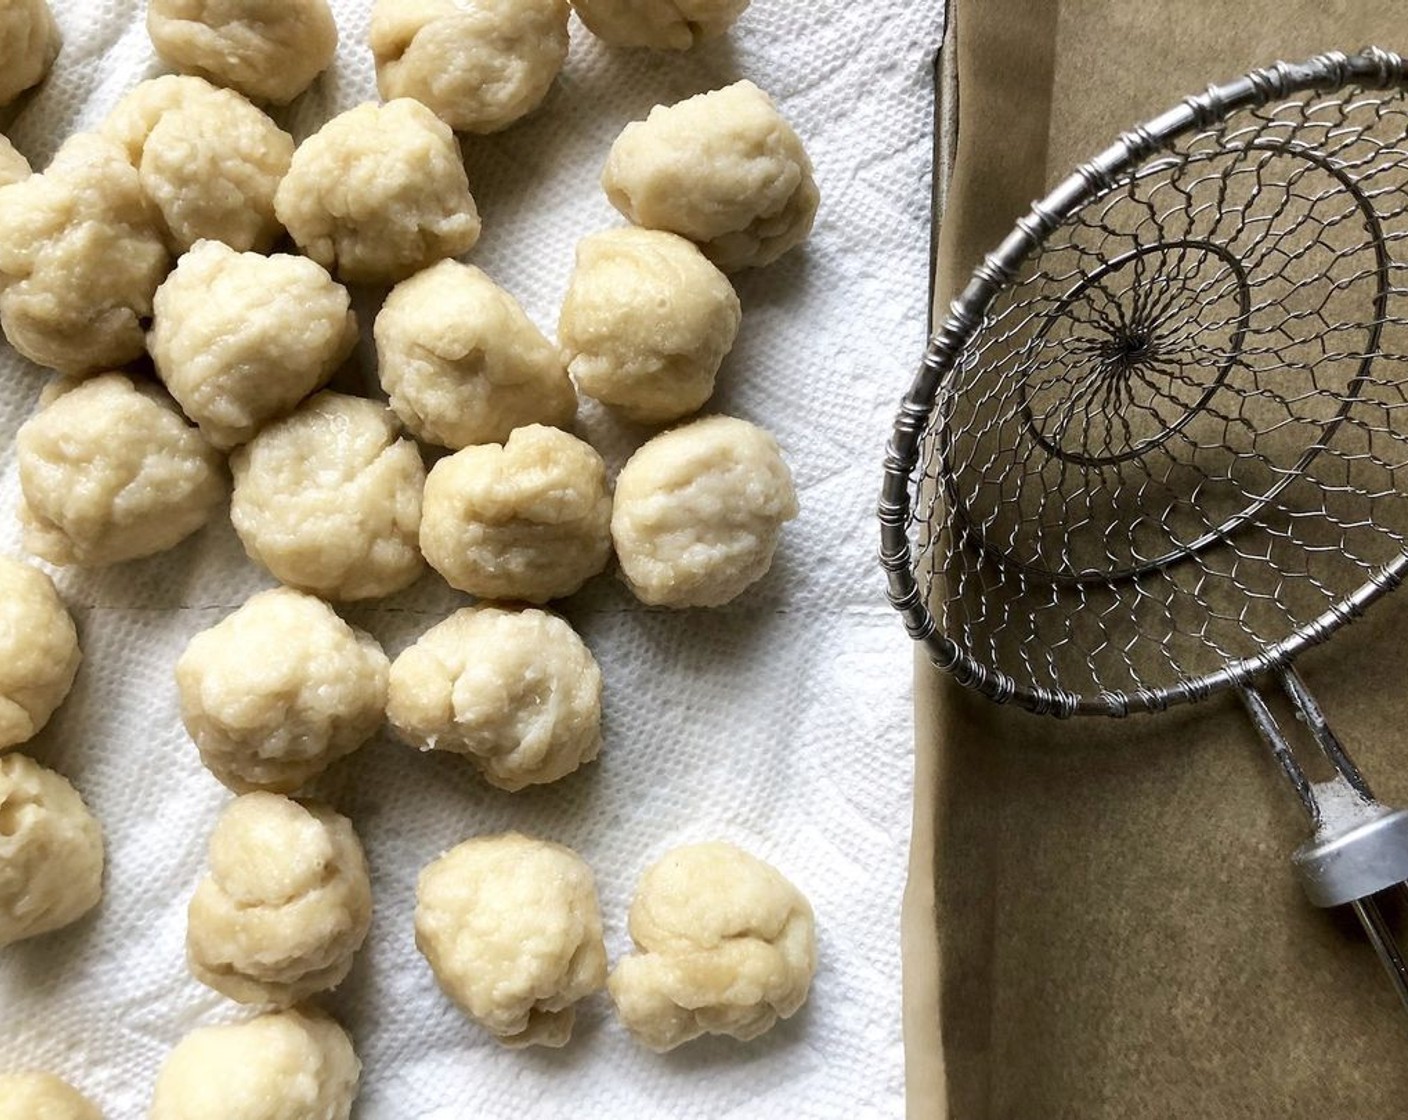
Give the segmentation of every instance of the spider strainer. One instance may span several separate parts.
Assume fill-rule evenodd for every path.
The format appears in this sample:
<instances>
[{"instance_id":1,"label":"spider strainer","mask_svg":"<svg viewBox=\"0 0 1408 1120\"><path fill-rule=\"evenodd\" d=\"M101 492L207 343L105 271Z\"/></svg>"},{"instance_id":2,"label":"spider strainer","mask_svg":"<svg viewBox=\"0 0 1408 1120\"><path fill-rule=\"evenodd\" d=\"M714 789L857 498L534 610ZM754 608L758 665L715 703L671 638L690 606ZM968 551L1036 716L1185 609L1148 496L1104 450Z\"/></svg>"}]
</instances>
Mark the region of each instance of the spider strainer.
<instances>
[{"instance_id":1,"label":"spider strainer","mask_svg":"<svg viewBox=\"0 0 1408 1120\"><path fill-rule=\"evenodd\" d=\"M1379 805L1289 663L1403 581L1408 564L1408 73L1400 56L1375 48L1262 69L1193 97L1128 134L1060 183L980 265L933 340L893 428L881 503L882 555L893 603L936 664L993 699L1060 716L1154 711L1236 688L1310 817L1314 835L1292 857L1308 895L1319 906L1352 905L1407 1006L1408 969L1375 897L1408 879L1408 813ZM1313 783L1259 689L1266 680L1281 686L1334 775Z\"/></svg>"}]
</instances>

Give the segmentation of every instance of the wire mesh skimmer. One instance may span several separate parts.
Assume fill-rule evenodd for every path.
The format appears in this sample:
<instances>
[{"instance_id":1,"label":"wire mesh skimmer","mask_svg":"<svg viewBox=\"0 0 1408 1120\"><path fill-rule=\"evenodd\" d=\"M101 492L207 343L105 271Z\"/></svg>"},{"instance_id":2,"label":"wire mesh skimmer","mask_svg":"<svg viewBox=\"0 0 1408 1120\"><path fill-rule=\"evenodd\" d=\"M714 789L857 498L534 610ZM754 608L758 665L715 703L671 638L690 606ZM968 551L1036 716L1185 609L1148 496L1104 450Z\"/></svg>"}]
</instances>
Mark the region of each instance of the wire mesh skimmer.
<instances>
[{"instance_id":1,"label":"wire mesh skimmer","mask_svg":"<svg viewBox=\"0 0 1408 1120\"><path fill-rule=\"evenodd\" d=\"M1196 96L1129 133L1060 183L979 266L931 343L893 429L881 502L882 554L893 604L936 664L993 699L1060 716L1155 711L1235 688L1309 815L1313 835L1292 857L1309 898L1319 906L1352 905L1407 1007L1408 969L1379 904L1383 891L1408 891L1408 813L1378 803L1290 663L1299 652L1325 639L1402 581L1408 564L1408 78L1401 56L1372 49L1262 69ZM1260 690L1272 682L1284 691L1335 776L1314 783Z\"/></svg>"}]
</instances>

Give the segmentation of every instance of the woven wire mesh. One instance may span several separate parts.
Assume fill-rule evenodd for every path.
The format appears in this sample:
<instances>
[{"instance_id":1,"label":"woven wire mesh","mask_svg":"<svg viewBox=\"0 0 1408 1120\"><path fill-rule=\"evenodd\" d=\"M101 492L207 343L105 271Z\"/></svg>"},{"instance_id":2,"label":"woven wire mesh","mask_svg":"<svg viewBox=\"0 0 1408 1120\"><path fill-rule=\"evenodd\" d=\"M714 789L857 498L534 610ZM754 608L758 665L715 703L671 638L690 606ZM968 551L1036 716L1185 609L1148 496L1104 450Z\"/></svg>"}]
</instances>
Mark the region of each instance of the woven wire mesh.
<instances>
[{"instance_id":1,"label":"woven wire mesh","mask_svg":"<svg viewBox=\"0 0 1408 1120\"><path fill-rule=\"evenodd\" d=\"M1128 169L1062 223L993 300L938 390L911 479L909 535L920 590L936 629L968 661L1032 689L1060 692L1114 712L1197 697L1218 674L1308 635L1316 641L1361 607L1364 590L1396 583L1408 548L1408 110L1401 90L1301 93L1179 137Z\"/></svg>"}]
</instances>

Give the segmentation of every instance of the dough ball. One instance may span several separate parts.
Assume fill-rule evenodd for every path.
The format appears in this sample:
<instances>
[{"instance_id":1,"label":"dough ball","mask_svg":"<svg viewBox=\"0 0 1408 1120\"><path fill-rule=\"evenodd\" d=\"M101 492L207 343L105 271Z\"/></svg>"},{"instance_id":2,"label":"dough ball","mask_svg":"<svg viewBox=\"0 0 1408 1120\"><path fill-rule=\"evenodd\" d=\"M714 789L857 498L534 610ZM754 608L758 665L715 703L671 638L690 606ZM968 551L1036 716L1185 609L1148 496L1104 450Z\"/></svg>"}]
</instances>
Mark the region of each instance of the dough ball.
<instances>
[{"instance_id":1,"label":"dough ball","mask_svg":"<svg viewBox=\"0 0 1408 1120\"><path fill-rule=\"evenodd\" d=\"M38 84L47 74L61 48L61 37L46 0L0 0L0 106L7 105L28 89Z\"/></svg>"},{"instance_id":2,"label":"dough ball","mask_svg":"<svg viewBox=\"0 0 1408 1120\"><path fill-rule=\"evenodd\" d=\"M514 833L474 838L461 843L423 869L417 883L415 920L416 944L429 963L442 990L471 1017L505 1045L562 1047L569 1041L575 1017L575 1003L603 987L606 966L601 919L593 874L581 857L565 847Z\"/></svg>"},{"instance_id":3,"label":"dough ball","mask_svg":"<svg viewBox=\"0 0 1408 1120\"><path fill-rule=\"evenodd\" d=\"M274 793L261 791L238 796L220 815L209 843L209 873L198 885L188 907L187 958L194 977L237 1002L289 1006L314 993L334 988L345 978L369 928L372 904L368 871L361 846L349 820L323 805L294 801Z\"/></svg>"},{"instance_id":4,"label":"dough ball","mask_svg":"<svg viewBox=\"0 0 1408 1120\"><path fill-rule=\"evenodd\" d=\"M0 188L0 326L15 349L35 363L69 374L83 374L124 365L143 354L145 321L151 316L153 294L171 266L157 213L141 188L138 174L119 145L96 134L80 133L65 142L46 171Z\"/></svg>"},{"instance_id":5,"label":"dough ball","mask_svg":"<svg viewBox=\"0 0 1408 1120\"><path fill-rule=\"evenodd\" d=\"M196 1029L184 1037L169 1054L157 1078L149 1120L349 1120L361 1068L346 1032L335 1022L318 1011L294 1009L261 1015L248 1021Z\"/></svg>"},{"instance_id":6,"label":"dough ball","mask_svg":"<svg viewBox=\"0 0 1408 1120\"><path fill-rule=\"evenodd\" d=\"M0 947L72 924L95 907L101 898L104 855L100 825L69 781L20 753L0 755Z\"/></svg>"},{"instance_id":7,"label":"dough ball","mask_svg":"<svg viewBox=\"0 0 1408 1120\"><path fill-rule=\"evenodd\" d=\"M222 458L158 387L139 383L120 373L107 373L66 389L18 429L16 455L21 492L19 515L28 551L58 565L101 566L153 555L173 546L206 524L227 493Z\"/></svg>"},{"instance_id":8,"label":"dough ball","mask_svg":"<svg viewBox=\"0 0 1408 1120\"><path fill-rule=\"evenodd\" d=\"M287 587L258 593L216 625L193 636L175 667L183 720L207 767L226 786L241 793L259 789L288 793L311 781L334 761L358 749L379 727L386 701L389 662L373 637L350 626L322 601Z\"/></svg>"},{"instance_id":9,"label":"dough ball","mask_svg":"<svg viewBox=\"0 0 1408 1120\"><path fill-rule=\"evenodd\" d=\"M141 83L121 100L103 125L103 133L122 145L139 171L141 186L160 212L172 247L180 254L202 239L217 239L238 250L269 251L282 231L272 209L275 190L289 166L294 148L293 138L239 94L213 86L201 78L169 75Z\"/></svg>"},{"instance_id":10,"label":"dough ball","mask_svg":"<svg viewBox=\"0 0 1408 1120\"><path fill-rule=\"evenodd\" d=\"M446 260L397 285L378 314L374 330L381 383L402 423L421 440L455 449L482 443L503 442L515 428L537 423L566 428L576 414L577 398L557 351L537 329L514 298L475 267Z\"/></svg>"},{"instance_id":11,"label":"dough ball","mask_svg":"<svg viewBox=\"0 0 1408 1120\"><path fill-rule=\"evenodd\" d=\"M102 1115L96 1106L66 1082L52 1074L39 1072L0 1074L0 1120L102 1120Z\"/></svg>"},{"instance_id":12,"label":"dough ball","mask_svg":"<svg viewBox=\"0 0 1408 1120\"><path fill-rule=\"evenodd\" d=\"M571 594L604 568L610 554L611 499L607 491L605 464L589 445L558 429L534 425L513 431L506 443L469 447L438 462L427 475L419 544L426 559L453 587L481 598L541 603Z\"/></svg>"},{"instance_id":13,"label":"dough ball","mask_svg":"<svg viewBox=\"0 0 1408 1120\"><path fill-rule=\"evenodd\" d=\"M394 661L391 672L386 715L399 736L415 748L445 750L469 756L492 785L510 791L555 781L597 757L601 742L602 674L589 649L566 621L551 613L533 608L518 610L486 605L463 608L426 632Z\"/></svg>"},{"instance_id":14,"label":"dough ball","mask_svg":"<svg viewBox=\"0 0 1408 1120\"><path fill-rule=\"evenodd\" d=\"M377 283L398 281L441 259L466 253L479 239L480 221L469 187L459 148L451 129L418 101L403 97L382 105L364 104L333 118L299 147L275 197L275 212L304 253L349 282Z\"/></svg>"},{"instance_id":15,"label":"dough ball","mask_svg":"<svg viewBox=\"0 0 1408 1120\"><path fill-rule=\"evenodd\" d=\"M203 241L188 252L156 293L154 321L149 344L158 372L181 407L215 446L226 450L250 439L266 423L287 414L303 399L327 382L356 344L357 327L348 292L314 262L295 255L240 253L217 241Z\"/></svg>"},{"instance_id":16,"label":"dough ball","mask_svg":"<svg viewBox=\"0 0 1408 1120\"><path fill-rule=\"evenodd\" d=\"M798 1011L805 1001L816 966L815 925L811 907L803 895L772 866L729 844L716 842L675 848L644 873L629 912L629 931L637 950L619 961L608 982L611 997L625 1026L639 1042L662 1053L706 1033L730 1035L743 1041L755 1038Z\"/></svg>"},{"instance_id":17,"label":"dough ball","mask_svg":"<svg viewBox=\"0 0 1408 1120\"><path fill-rule=\"evenodd\" d=\"M338 41L337 28L326 0L147 0L147 29L157 54L174 69L230 87L255 100L285 104L304 91L333 60Z\"/></svg>"},{"instance_id":18,"label":"dough ball","mask_svg":"<svg viewBox=\"0 0 1408 1120\"><path fill-rule=\"evenodd\" d=\"M26 563L0 556L0 752L30 739L42 729L69 692L81 660L76 628L48 575Z\"/></svg>"},{"instance_id":19,"label":"dough ball","mask_svg":"<svg viewBox=\"0 0 1408 1120\"><path fill-rule=\"evenodd\" d=\"M601 180L611 204L636 225L675 232L696 242L716 265L726 271L769 264L807 238L820 200L810 162L796 133L777 111L769 97L748 80L652 110L646 120L629 123L612 146Z\"/></svg>"},{"instance_id":20,"label":"dough ball","mask_svg":"<svg viewBox=\"0 0 1408 1120\"><path fill-rule=\"evenodd\" d=\"M631 457L618 477L611 531L623 578L643 603L679 608L722 605L735 598L769 571L783 524L796 516L798 509L792 478L772 435L743 419L708 417L654 437Z\"/></svg>"},{"instance_id":21,"label":"dough ball","mask_svg":"<svg viewBox=\"0 0 1408 1120\"><path fill-rule=\"evenodd\" d=\"M5 186L28 178L32 172L27 159L12 144L7 137L0 135L0 186Z\"/></svg>"},{"instance_id":22,"label":"dough ball","mask_svg":"<svg viewBox=\"0 0 1408 1120\"><path fill-rule=\"evenodd\" d=\"M696 411L712 396L718 367L733 345L741 319L740 303L727 278L690 242L669 232L632 228L602 232L587 237L577 246L576 265L559 319L558 336L568 368L581 391L640 423L669 422Z\"/></svg>"},{"instance_id":23,"label":"dough ball","mask_svg":"<svg viewBox=\"0 0 1408 1120\"><path fill-rule=\"evenodd\" d=\"M379 91L384 99L407 97L419 100L455 130L489 134L504 128L530 113L544 100L568 53L568 0L376 0L372 12L369 41L375 58Z\"/></svg>"},{"instance_id":24,"label":"dough ball","mask_svg":"<svg viewBox=\"0 0 1408 1120\"><path fill-rule=\"evenodd\" d=\"M725 34L749 5L749 0L571 0L579 17L592 33L612 45L623 47L646 47L664 50L686 50L705 40Z\"/></svg>"},{"instance_id":25,"label":"dough ball","mask_svg":"<svg viewBox=\"0 0 1408 1120\"><path fill-rule=\"evenodd\" d=\"M234 486L231 519L249 556L285 584L332 599L355 600L387 596L412 584L425 568L418 542L425 471L417 446L402 436L394 414L379 403L323 390L304 403L293 414L270 425L232 455Z\"/></svg>"}]
</instances>

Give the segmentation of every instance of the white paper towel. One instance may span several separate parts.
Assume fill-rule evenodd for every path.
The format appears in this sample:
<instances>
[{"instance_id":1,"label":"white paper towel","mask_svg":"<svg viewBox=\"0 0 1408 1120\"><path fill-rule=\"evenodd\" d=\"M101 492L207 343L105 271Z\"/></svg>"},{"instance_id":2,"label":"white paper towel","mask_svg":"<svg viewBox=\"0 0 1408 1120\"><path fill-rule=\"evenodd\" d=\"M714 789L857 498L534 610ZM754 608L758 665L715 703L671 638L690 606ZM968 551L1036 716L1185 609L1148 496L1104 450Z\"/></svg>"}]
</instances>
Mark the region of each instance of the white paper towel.
<instances>
[{"instance_id":1,"label":"white paper towel","mask_svg":"<svg viewBox=\"0 0 1408 1120\"><path fill-rule=\"evenodd\" d=\"M464 143L485 233L470 258L518 296L538 325L552 330L579 236L621 222L596 185L600 166L618 129L653 106L748 77L770 92L804 139L815 164L823 203L811 241L770 268L736 276L745 318L710 410L741 415L774 430L792 463L802 505L768 578L728 608L680 613L644 609L608 576L563 606L601 660L607 684L606 742L599 762L553 786L513 795L488 789L461 758L421 755L381 735L316 787L355 822L369 853L376 903L373 931L348 981L325 1003L352 1032L364 1066L360 1118L550 1118L897 1117L903 1108L898 917L910 816L910 647L882 598L872 514L892 407L924 343L933 59L941 1L755 0L730 38L681 56L606 49L574 21L571 58L542 110L505 134ZM203 865L208 829L228 795L203 769L179 722L171 668L185 642L270 581L247 561L225 520L164 556L96 572L62 571L57 580L78 621L86 658L72 696L29 753L73 779L105 825L110 863L101 909L69 930L0 952L0 1068L43 1066L70 1077L118 1120L142 1116L162 1056L188 1029L242 1013L189 978L183 961L184 906ZM796 1018L749 1045L708 1038L663 1057L638 1049L615 1022L604 994L583 1005L574 1042L562 1052L505 1052L443 999L413 945L411 915L417 869L465 836L514 827L578 849L597 871L612 959L628 949L624 915L640 870L674 844L727 837L774 863L810 897L818 917L821 962L810 1002ZM124 91L157 72L137 0L51 0L66 38L54 75L6 129L38 168L72 130L95 127ZM342 39L334 69L280 118L301 139L333 112L376 96L366 32L369 0L335 2ZM33 408L45 376L5 347L0 357L0 548L17 552L13 433ZM431 575L396 598L346 612L396 653L465 600ZM580 425L616 467L645 434L586 407ZM375 386L367 346L346 382ZM374 296L358 300L369 329Z\"/></svg>"}]
</instances>

